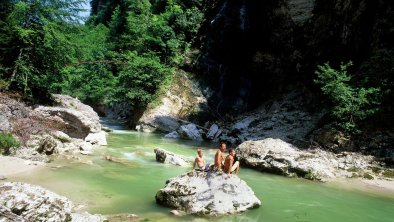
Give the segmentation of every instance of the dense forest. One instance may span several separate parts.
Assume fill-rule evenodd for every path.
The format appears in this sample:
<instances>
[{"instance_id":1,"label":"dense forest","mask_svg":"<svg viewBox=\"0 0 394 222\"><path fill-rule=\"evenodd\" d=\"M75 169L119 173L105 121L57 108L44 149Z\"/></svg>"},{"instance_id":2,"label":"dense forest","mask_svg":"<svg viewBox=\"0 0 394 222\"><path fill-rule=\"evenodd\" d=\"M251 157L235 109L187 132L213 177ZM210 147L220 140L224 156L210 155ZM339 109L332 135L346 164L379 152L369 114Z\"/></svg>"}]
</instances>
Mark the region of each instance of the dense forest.
<instances>
[{"instance_id":1,"label":"dense forest","mask_svg":"<svg viewBox=\"0 0 394 222\"><path fill-rule=\"evenodd\" d=\"M176 0L91 0L91 15L82 22L80 15L83 0L5 0L0 2L0 90L11 90L20 92L27 101L46 103L49 93L62 93L74 96L89 104L110 104L126 102L131 106L144 108L167 88L178 69L184 69L195 74L200 80L218 92L211 99L213 104L223 101L223 113L239 114L254 108L289 85L301 83L324 101L331 111L330 119L337 122L339 128L354 134L360 133L369 121L377 121L379 126L390 127L393 121L394 51L393 41L394 37L393 4L388 1L376 3L360 0L348 6L316 0L313 17L302 26L290 20L286 10L273 10L288 7L286 1L271 1L261 4L256 1L245 2L192 0L188 1ZM196 48L199 54L193 67L184 67L184 60ZM234 108L240 92L245 106Z\"/></svg>"},{"instance_id":2,"label":"dense forest","mask_svg":"<svg viewBox=\"0 0 394 222\"><path fill-rule=\"evenodd\" d=\"M175 68L182 62L183 56L189 49L203 19L203 10L202 1L151 1L147 0L137 1L91 1L91 15L87 20L85 24L81 24L82 19L79 15L83 1L79 0L66 0L34 1L29 0L15 1L10 0L1 2L1 15L0 19L1 27L1 61L1 89L16 90L21 91L26 98L44 101L49 93L63 93L72 95L90 104L108 103L126 101L135 106L144 106L153 99L157 91L170 82Z\"/></svg>"}]
</instances>

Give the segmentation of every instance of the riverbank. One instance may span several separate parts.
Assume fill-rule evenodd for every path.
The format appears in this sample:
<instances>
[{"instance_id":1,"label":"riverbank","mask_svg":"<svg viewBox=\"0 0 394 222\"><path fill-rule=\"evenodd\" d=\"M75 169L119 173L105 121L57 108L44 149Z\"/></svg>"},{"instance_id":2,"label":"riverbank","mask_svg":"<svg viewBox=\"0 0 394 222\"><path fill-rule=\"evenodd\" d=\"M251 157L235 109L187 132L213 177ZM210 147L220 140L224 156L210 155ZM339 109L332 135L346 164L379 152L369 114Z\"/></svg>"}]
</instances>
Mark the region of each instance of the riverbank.
<instances>
[{"instance_id":1,"label":"riverbank","mask_svg":"<svg viewBox=\"0 0 394 222\"><path fill-rule=\"evenodd\" d=\"M376 194L389 197L394 197L394 180L375 179L351 178L336 178L338 179L334 179L327 182L327 186L334 187L346 190L353 191L359 191L364 193L375 194Z\"/></svg>"},{"instance_id":2,"label":"riverbank","mask_svg":"<svg viewBox=\"0 0 394 222\"><path fill-rule=\"evenodd\" d=\"M37 161L25 160L17 157L7 156L1 156L0 154L0 178L4 176L4 179L9 178L22 173L30 173L34 174L34 171L45 167L45 163Z\"/></svg>"}]
</instances>

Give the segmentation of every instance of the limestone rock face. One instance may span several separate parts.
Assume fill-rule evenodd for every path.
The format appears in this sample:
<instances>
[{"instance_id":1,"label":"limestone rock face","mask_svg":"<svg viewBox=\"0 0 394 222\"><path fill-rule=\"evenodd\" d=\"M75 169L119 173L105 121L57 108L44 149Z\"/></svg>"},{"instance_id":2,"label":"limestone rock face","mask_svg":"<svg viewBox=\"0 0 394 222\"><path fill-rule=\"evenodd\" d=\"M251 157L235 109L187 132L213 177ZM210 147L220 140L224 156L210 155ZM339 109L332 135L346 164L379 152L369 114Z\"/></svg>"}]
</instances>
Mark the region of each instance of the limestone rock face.
<instances>
[{"instance_id":1,"label":"limestone rock face","mask_svg":"<svg viewBox=\"0 0 394 222\"><path fill-rule=\"evenodd\" d=\"M190 172L168 180L164 188L159 190L156 195L156 199L157 203L173 208L184 211L190 214L216 216L228 214L234 214L245 211L249 209L260 207L261 202L255 195L247 183L236 176L227 177L227 174L220 174L212 173L207 175L201 172Z\"/></svg>"},{"instance_id":2,"label":"limestone rock face","mask_svg":"<svg viewBox=\"0 0 394 222\"><path fill-rule=\"evenodd\" d=\"M237 145L245 141L252 140L261 140L267 138L279 138L285 141L296 145L300 147L304 147L309 146L310 143L305 139L309 134L315 130L318 123L321 118L326 112L323 110L311 113L305 108L308 98L304 96L299 91L294 90L270 102L266 102L258 108L252 111L239 116L225 124L221 125L222 134L219 136L219 140L229 142Z\"/></svg>"},{"instance_id":3,"label":"limestone rock face","mask_svg":"<svg viewBox=\"0 0 394 222\"><path fill-rule=\"evenodd\" d=\"M152 108L148 108L143 114L139 120L138 119L136 130L147 132L159 131L168 133L177 130L184 123L181 121L187 119L190 114L203 110L206 105L207 101L198 86L183 72L180 72L175 74L173 82L168 91L161 97L158 105Z\"/></svg>"},{"instance_id":4,"label":"limestone rock face","mask_svg":"<svg viewBox=\"0 0 394 222\"><path fill-rule=\"evenodd\" d=\"M7 117L2 114L0 114L0 132L6 131L5 132L11 131L11 129L12 129L10 124L7 118Z\"/></svg>"},{"instance_id":5,"label":"limestone rock face","mask_svg":"<svg viewBox=\"0 0 394 222\"><path fill-rule=\"evenodd\" d=\"M71 201L64 197L44 189L38 186L16 182L6 182L0 186L0 221L25 221L66 222L70 221L81 222L99 222L104 221L103 217L99 215L91 215L87 213L72 213L73 204Z\"/></svg>"},{"instance_id":6,"label":"limestone rock face","mask_svg":"<svg viewBox=\"0 0 394 222\"><path fill-rule=\"evenodd\" d=\"M288 5L289 9L289 13L292 19L295 23L299 25L303 25L306 21L312 17L312 12L315 4L315 0L287 0Z\"/></svg>"},{"instance_id":7,"label":"limestone rock face","mask_svg":"<svg viewBox=\"0 0 394 222\"><path fill-rule=\"evenodd\" d=\"M159 148L155 148L154 151L156 155L156 160L159 162L163 163L167 163L175 165L184 166L188 166L190 165L190 161L186 159L187 158L175 154L164 149Z\"/></svg>"}]
</instances>

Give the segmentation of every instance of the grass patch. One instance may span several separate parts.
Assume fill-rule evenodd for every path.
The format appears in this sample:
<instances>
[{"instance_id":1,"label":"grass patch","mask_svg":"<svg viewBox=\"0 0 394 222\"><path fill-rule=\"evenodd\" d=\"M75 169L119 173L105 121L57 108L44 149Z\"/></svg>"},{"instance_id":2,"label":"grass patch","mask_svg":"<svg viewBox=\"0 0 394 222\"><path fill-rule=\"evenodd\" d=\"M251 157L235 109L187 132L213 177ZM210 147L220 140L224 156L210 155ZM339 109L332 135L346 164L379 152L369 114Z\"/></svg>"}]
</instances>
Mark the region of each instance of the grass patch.
<instances>
[{"instance_id":1,"label":"grass patch","mask_svg":"<svg viewBox=\"0 0 394 222\"><path fill-rule=\"evenodd\" d=\"M394 170L387 169L383 171L382 175L386 177L393 178L394 178Z\"/></svg>"},{"instance_id":2,"label":"grass patch","mask_svg":"<svg viewBox=\"0 0 394 222\"><path fill-rule=\"evenodd\" d=\"M376 174L380 172L382 170L378 167L371 167L369 168L373 171L372 172Z\"/></svg>"},{"instance_id":3,"label":"grass patch","mask_svg":"<svg viewBox=\"0 0 394 222\"><path fill-rule=\"evenodd\" d=\"M352 167L346 170L349 172L358 172L359 170L359 169L355 167Z\"/></svg>"},{"instance_id":4,"label":"grass patch","mask_svg":"<svg viewBox=\"0 0 394 222\"><path fill-rule=\"evenodd\" d=\"M0 135L0 152L5 155L7 155L11 154L12 149L15 148L19 148L20 144L19 141L18 141L13 137L11 133L7 133L1 132Z\"/></svg>"},{"instance_id":5,"label":"grass patch","mask_svg":"<svg viewBox=\"0 0 394 222\"><path fill-rule=\"evenodd\" d=\"M374 177L368 173L364 173L363 176L363 178L370 180L374 179Z\"/></svg>"}]
</instances>

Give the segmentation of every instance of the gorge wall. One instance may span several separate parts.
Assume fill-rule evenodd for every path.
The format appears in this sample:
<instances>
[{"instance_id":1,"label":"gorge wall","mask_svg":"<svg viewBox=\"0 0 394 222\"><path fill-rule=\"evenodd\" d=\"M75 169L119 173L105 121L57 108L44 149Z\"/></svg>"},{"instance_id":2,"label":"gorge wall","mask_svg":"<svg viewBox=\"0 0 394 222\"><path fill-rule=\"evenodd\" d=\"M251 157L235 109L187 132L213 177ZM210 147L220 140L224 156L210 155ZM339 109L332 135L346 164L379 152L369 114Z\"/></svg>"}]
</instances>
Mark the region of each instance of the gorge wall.
<instances>
[{"instance_id":1,"label":"gorge wall","mask_svg":"<svg viewBox=\"0 0 394 222\"><path fill-rule=\"evenodd\" d=\"M343 62L353 61L354 74L363 75L359 68L384 49L392 52L394 35L389 27L393 27L393 1L351 0L269 0L265 1L227 0L209 2L212 9L207 14L206 20L200 31L200 36L196 44L201 46L198 60L195 68L215 92L209 101L211 106L215 108L222 114L238 114L254 108L269 98L287 90L289 86L293 86L300 83L318 92L313 84L314 74L317 65L329 61L332 66L336 66Z\"/></svg>"}]
</instances>

